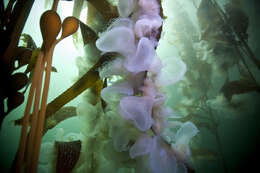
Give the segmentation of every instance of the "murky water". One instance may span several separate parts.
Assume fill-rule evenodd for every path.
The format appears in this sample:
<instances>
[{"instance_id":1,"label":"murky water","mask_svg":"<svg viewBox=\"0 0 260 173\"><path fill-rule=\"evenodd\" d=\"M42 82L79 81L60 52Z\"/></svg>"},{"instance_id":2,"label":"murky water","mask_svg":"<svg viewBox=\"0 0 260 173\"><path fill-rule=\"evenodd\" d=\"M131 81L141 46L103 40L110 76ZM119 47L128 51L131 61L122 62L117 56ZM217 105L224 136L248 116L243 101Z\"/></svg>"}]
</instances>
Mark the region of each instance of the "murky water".
<instances>
[{"instance_id":1,"label":"murky water","mask_svg":"<svg viewBox=\"0 0 260 173\"><path fill-rule=\"evenodd\" d=\"M219 172L240 172L257 167L256 160L252 157L257 157L259 152L258 146L259 142L260 70L260 52L259 43L260 37L259 2L255 0L246 1L235 0L162 0L163 20L161 35L156 51L161 60L167 75L168 79L172 79L179 71L178 61L173 61L172 57L182 60L186 65L186 72L179 82L167 86L163 86L159 89L166 97L165 107L169 107L172 111L168 118L169 124L176 122L192 122L200 132L190 140L188 147L191 154L190 163L196 172L200 173ZM55 172L57 156L57 146L54 145L55 141L81 141L81 150L78 161L72 172L102 172L102 170L133 173L140 160L122 162L125 158L129 158L125 151L113 155L113 160L106 161L110 153L112 129L106 118L101 118L111 114L95 94L100 91L93 89L84 92L63 106L69 109L59 117L63 120L57 124L58 119L49 119L45 124L56 127L50 129L44 134L41 147L38 172ZM83 38L78 34L64 39L56 46L53 57L53 65L58 71L51 73L50 88L47 103L49 103L64 92L84 75L98 60L92 57L97 53L93 45L83 46ZM19 143L21 127L13 122L23 116L26 105L25 101L20 106L10 112L4 119L0 135L0 153L1 159L0 168L1 172L8 172L15 156ZM29 34L33 39L37 47L41 47L42 39L39 23L40 17L44 11L51 8L51 2L36 0L27 19L22 33ZM57 12L62 20L73 14L73 1L60 1ZM113 22L106 23L96 14L90 25L98 32L105 31L106 27ZM163 133L164 139L171 143L174 139L174 128L169 126ZM81 21L86 21L88 12L87 3L84 2L79 17ZM106 79L109 86L125 77L112 76ZM107 103L110 110L117 108L118 104ZM15 72L25 72L26 66L25 66ZM25 100L28 98L29 88L25 94ZM105 73L110 73L109 69L103 69ZM20 40L19 45L23 46L24 42ZM9 0L4 0L6 5ZM109 131L106 136L104 131ZM115 117L113 121L119 121ZM134 142L130 140L128 145Z\"/></svg>"}]
</instances>

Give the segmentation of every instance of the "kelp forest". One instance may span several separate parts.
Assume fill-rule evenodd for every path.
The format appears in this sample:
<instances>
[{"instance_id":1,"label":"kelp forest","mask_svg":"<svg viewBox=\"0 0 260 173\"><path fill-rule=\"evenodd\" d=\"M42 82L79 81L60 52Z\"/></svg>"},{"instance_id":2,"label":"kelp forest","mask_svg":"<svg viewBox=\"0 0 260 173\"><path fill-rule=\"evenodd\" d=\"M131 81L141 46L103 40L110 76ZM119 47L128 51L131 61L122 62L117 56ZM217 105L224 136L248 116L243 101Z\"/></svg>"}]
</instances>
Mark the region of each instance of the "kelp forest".
<instances>
[{"instance_id":1,"label":"kelp forest","mask_svg":"<svg viewBox=\"0 0 260 173\"><path fill-rule=\"evenodd\" d=\"M0 4L0 71L1 75L0 96L0 172L33 173L143 173L217 173L250 172L258 169L259 140L260 72L260 51L259 47L260 35L259 9L260 3L256 0L75 0L2 0Z\"/></svg>"}]
</instances>

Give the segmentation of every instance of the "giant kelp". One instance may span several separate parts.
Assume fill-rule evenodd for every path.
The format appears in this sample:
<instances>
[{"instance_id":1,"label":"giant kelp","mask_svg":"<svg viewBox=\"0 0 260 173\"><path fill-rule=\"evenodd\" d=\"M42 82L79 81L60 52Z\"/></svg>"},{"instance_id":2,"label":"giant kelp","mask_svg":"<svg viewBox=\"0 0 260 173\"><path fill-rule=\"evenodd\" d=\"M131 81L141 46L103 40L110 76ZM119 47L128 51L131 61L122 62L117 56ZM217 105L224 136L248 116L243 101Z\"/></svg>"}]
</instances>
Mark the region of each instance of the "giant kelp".
<instances>
[{"instance_id":1,"label":"giant kelp","mask_svg":"<svg viewBox=\"0 0 260 173\"><path fill-rule=\"evenodd\" d=\"M55 144L55 146L57 150L57 158L56 169L56 173L70 173L76 164L79 158L81 149L81 141L65 142L60 142L56 141Z\"/></svg>"},{"instance_id":2,"label":"giant kelp","mask_svg":"<svg viewBox=\"0 0 260 173\"><path fill-rule=\"evenodd\" d=\"M32 100L32 96L31 94L33 91L35 80L35 76L38 76L39 65L34 65L41 61L41 58L36 58L37 56L41 56L42 52L32 52L35 50L31 50L30 54L26 54L31 56L31 58L26 57L26 62L23 61L18 63L19 67L24 65L29 64L25 72L26 74L30 71L35 68L36 72L33 74L32 83L29 96L29 100L25 113L25 117L22 118L22 123L23 127L21 140L19 150L16 161L17 161L17 168L18 172L21 169L24 155L25 143L22 141L26 141L27 131L26 133L27 125L29 120L31 121L31 130L29 134L29 142L28 147L32 146L30 140L31 142L35 133L36 137L36 146L41 146L40 145L39 140L41 136L38 132L42 133L41 132L41 128L37 127L37 136L34 131L37 119L35 118L38 113L38 109L35 109L33 113L29 119L30 106ZM99 82L95 84L99 79L97 68L102 65L102 61L106 61L107 58L101 58L101 61L96 64L93 68L93 70L91 70L77 82L66 92L56 99L49 105L47 110L47 114L52 115L58 110L65 104L77 96L82 92L91 86L99 86ZM55 43L57 33L54 25L60 27L59 23L55 22L55 17L53 18L52 11L45 13L47 17L41 19L41 26L43 38L43 44L42 49L44 54L49 54L48 51L49 49L53 49L53 43ZM85 31L86 28L82 22L81 25L85 42L94 42L97 37L93 34L92 30ZM21 73L14 76L16 80L12 80L14 84L14 82L23 82L16 86L17 91L18 90L24 87L26 84L27 76ZM63 27L61 38L57 42L70 34L72 28L68 29L67 28L72 25L67 22L71 18L66 18L62 25L62 29ZM36 164L32 164L37 165L37 154L39 151L39 147L37 147L36 152L34 152L33 159L34 160L30 161L30 149L27 150L27 165L26 170L30 169L30 163L36 161ZM25 34L23 39L27 44L28 48L35 49L35 45L31 37ZM11 98L8 104L10 109L15 107L22 103L23 99L17 99L17 96L15 100ZM40 113L39 122L44 122L45 118L40 118L45 116L45 110L44 106L40 108ZM37 96L38 90L37 88L35 107L40 102L36 99L41 97L38 94ZM47 80L49 75L50 67L47 67L47 74L46 78ZM48 31L45 26L49 26L48 25L54 29ZM56 9L58 1L55 1L53 8ZM41 102L43 106L46 101L47 96L42 97L46 100ZM44 90L46 90L45 89L49 82L45 82ZM35 166L31 167L35 171ZM26 80L17 80L21 78ZM47 93L44 91L43 94L44 95ZM67 117L62 117L63 120ZM52 19L46 19L51 17ZM51 64L48 62L48 66ZM40 127L43 127L43 123ZM41 83L38 84L41 86ZM12 102L17 101L14 103Z\"/></svg>"},{"instance_id":3,"label":"giant kelp","mask_svg":"<svg viewBox=\"0 0 260 173\"><path fill-rule=\"evenodd\" d=\"M37 172L37 168L39 157L40 147L43 130L45 119L46 105L49 87L52 58L54 49L57 43L63 39L74 33L78 28L78 20L73 17L68 17L61 23L60 17L56 12L58 1L59 0L55 0L52 7L52 10L49 10L43 13L40 20L40 26L43 39L43 43L39 54L37 58L35 68L32 79L32 82L24 114L22 121L22 128L20 141L17 156L16 171L21 172L24 166L26 172L30 170L33 172ZM30 131L28 136L27 134L27 130L30 117L30 112L32 106L33 110ZM42 85L43 75L45 68L46 63L46 71L45 75L43 91L42 91ZM60 38L56 38L62 28L62 32ZM30 149L35 145L35 150ZM32 101L35 96L34 103ZM23 161L26 160L26 163Z\"/></svg>"},{"instance_id":4,"label":"giant kelp","mask_svg":"<svg viewBox=\"0 0 260 173\"><path fill-rule=\"evenodd\" d=\"M27 63L26 59L30 58L31 50L22 47L18 49L18 42L23 28L27 18L30 12L30 10L35 0L20 1L10 0L5 10L4 5L3 1L0 2L0 9L1 13L0 22L0 34L1 40L4 44L0 49L0 64L1 74L4 74L2 83L0 91L0 125L4 117L12 110L18 106L23 102L23 94L17 90L14 90L13 83L14 85L14 81L11 81L16 77L13 76L15 68L15 59L19 62ZM4 101L7 99L8 104L8 108L5 112ZM28 78L25 75L24 78Z\"/></svg>"},{"instance_id":5,"label":"giant kelp","mask_svg":"<svg viewBox=\"0 0 260 173\"><path fill-rule=\"evenodd\" d=\"M224 167L226 167L225 163L225 159L222 153L221 137L218 131L219 126L214 109L210 104L212 100L215 96L223 100L227 100L227 106L240 106L232 103L232 97L244 93L248 93L254 91L259 91L259 87L253 75L243 59L246 56L250 56L257 67L259 62L254 56L247 43L246 33L247 27L243 25L243 29L239 30L232 16L228 10L222 11L215 2L211 10L206 7L199 6L198 11L207 9L203 14L198 14L199 20L201 27L200 36L190 24L185 25L178 23L176 28L171 30L177 30L179 39L174 43L182 52L181 56L188 66L188 70L186 74L186 80L182 82L182 90L185 98L193 98L189 100L182 99L182 103L174 107L179 111L184 113L185 117L171 120L177 120L181 122L191 121L199 127L206 129L212 133L216 138L219 148L218 153L206 148L191 148L195 158L200 158L215 160L218 155L221 159ZM64 105L75 98L80 94L87 90L93 90L97 98L100 99L100 92L103 87L103 82L99 76L98 69L113 59L116 54L106 54L98 57L99 60L68 89L48 104L46 110L46 116L44 132L56 126L58 123L75 115L75 108L71 108L63 107ZM116 16L116 10L108 11L109 10L100 11L100 9L111 7L107 1L88 1L92 10L87 11L93 15L88 15L88 22L84 21L80 22L81 35L83 38L83 45L94 44L98 37L96 33L101 30L90 27L96 12L102 14L108 23ZM245 78L235 81L231 81L227 78L220 90L224 95L216 96L212 88L215 83L210 80L215 73L214 69L216 66L226 74L230 67L236 64L240 70L240 75ZM231 56L230 61L224 60L224 57L219 56L217 62L204 61L207 56L198 58L196 55L201 50L197 50L193 44L204 42L208 44L215 57L225 51L230 51L234 56ZM35 46L31 43L17 49L17 56L19 56L19 67L28 64L27 68L31 71L31 58L35 52L33 48ZM18 82L26 79L23 74L17 74L13 81L21 85L14 90L22 89L26 84ZM93 151L91 157L93 162L91 170L97 170L99 166L96 155ZM10 99L10 108L13 108L20 104L11 102L22 100L22 95L21 95L15 99ZM204 24L208 25L210 23L211 27L203 25L204 16L213 13ZM97 135L98 140L109 134L104 129L102 134ZM89 138L88 142L93 146L97 139ZM102 121L102 117L97 117L95 123ZM182 12L182 17L188 20L186 14ZM80 15L80 10L76 10L76 15ZM233 57L239 54L240 59ZM24 41L29 43L30 38ZM217 20L211 20L213 16ZM197 91L201 94L196 95ZM81 3L78 7L82 7ZM208 1L211 6L211 1ZM17 124L23 120L21 119ZM180 46L181 43L185 43ZM92 148L98 148L97 146Z\"/></svg>"}]
</instances>

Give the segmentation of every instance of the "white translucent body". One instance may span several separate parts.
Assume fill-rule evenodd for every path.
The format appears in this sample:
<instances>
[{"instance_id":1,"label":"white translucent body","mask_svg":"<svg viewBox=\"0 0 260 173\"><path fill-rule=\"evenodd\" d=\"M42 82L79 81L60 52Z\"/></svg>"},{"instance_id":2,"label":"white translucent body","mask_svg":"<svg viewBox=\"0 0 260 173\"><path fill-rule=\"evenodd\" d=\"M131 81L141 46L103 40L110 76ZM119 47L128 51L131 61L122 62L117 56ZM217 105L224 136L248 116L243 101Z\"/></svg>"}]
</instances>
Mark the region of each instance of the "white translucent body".
<instances>
[{"instance_id":1,"label":"white translucent body","mask_svg":"<svg viewBox=\"0 0 260 173\"><path fill-rule=\"evenodd\" d=\"M107 30L111 30L113 28L123 26L128 28L133 29L134 25L133 21L129 18L127 18L121 17L123 18L118 18L109 26Z\"/></svg>"},{"instance_id":2,"label":"white translucent body","mask_svg":"<svg viewBox=\"0 0 260 173\"><path fill-rule=\"evenodd\" d=\"M160 7L157 0L139 0L139 3L138 3L141 7L144 13L153 14L159 14L160 10Z\"/></svg>"},{"instance_id":3,"label":"white translucent body","mask_svg":"<svg viewBox=\"0 0 260 173\"><path fill-rule=\"evenodd\" d=\"M165 86L176 83L177 82L183 78L185 73L187 69L186 65L180 58L172 57L168 57L170 58L164 59L162 61L164 66L161 71L158 75L156 79L157 86L158 85Z\"/></svg>"},{"instance_id":4,"label":"white translucent body","mask_svg":"<svg viewBox=\"0 0 260 173\"><path fill-rule=\"evenodd\" d=\"M150 162L150 166L153 173L176 173L177 167L177 161L174 155L168 152L170 151L166 149L162 144L163 141L158 137L156 137L152 140L154 140L153 145L149 158Z\"/></svg>"},{"instance_id":5,"label":"white translucent body","mask_svg":"<svg viewBox=\"0 0 260 173\"><path fill-rule=\"evenodd\" d=\"M186 122L182 124L180 128L177 132L175 136L175 142L176 143L172 144L173 149L177 152L181 160L186 160L190 157L191 153L190 152L189 143L192 138L193 137L199 132L197 128L193 123L189 122Z\"/></svg>"},{"instance_id":6,"label":"white translucent body","mask_svg":"<svg viewBox=\"0 0 260 173\"><path fill-rule=\"evenodd\" d=\"M142 135L130 149L129 152L131 158L133 158L144 155L150 153L151 150L153 145L153 140L150 136L146 135Z\"/></svg>"},{"instance_id":7,"label":"white translucent body","mask_svg":"<svg viewBox=\"0 0 260 173\"><path fill-rule=\"evenodd\" d=\"M155 32L162 24L162 20L160 16L158 15L148 16L150 15L143 15L136 23L134 28L136 36L140 38L146 36L150 38L151 37L153 37L153 32ZM156 36L155 34L154 38Z\"/></svg>"},{"instance_id":8,"label":"white translucent body","mask_svg":"<svg viewBox=\"0 0 260 173\"><path fill-rule=\"evenodd\" d=\"M125 56L132 54L135 52L135 46L134 41L135 39L133 31L127 27L122 26L120 27L116 27L106 32L96 41L96 45L98 49L104 52L117 52Z\"/></svg>"},{"instance_id":9,"label":"white translucent body","mask_svg":"<svg viewBox=\"0 0 260 173\"><path fill-rule=\"evenodd\" d=\"M126 82L117 84L104 88L101 92L101 97L107 102L114 102L119 101L122 96L131 95L133 95L134 92L132 87Z\"/></svg>"},{"instance_id":10,"label":"white translucent body","mask_svg":"<svg viewBox=\"0 0 260 173\"><path fill-rule=\"evenodd\" d=\"M131 96L126 96L120 100L119 110L121 115L125 118L129 120L141 131L145 131L151 128L152 124L153 124L153 120L151 116L152 114L152 108L153 102L151 98L146 96L141 97Z\"/></svg>"},{"instance_id":11,"label":"white translucent body","mask_svg":"<svg viewBox=\"0 0 260 173\"><path fill-rule=\"evenodd\" d=\"M117 6L119 14L122 17L128 17L133 11L136 5L136 0L119 0L118 2L118 6Z\"/></svg>"},{"instance_id":12,"label":"white translucent body","mask_svg":"<svg viewBox=\"0 0 260 173\"><path fill-rule=\"evenodd\" d=\"M156 54L155 53L154 47L151 41L148 39L144 37L142 38L141 38L138 44L137 49L135 56L129 56L124 64L127 70L134 73L139 73L139 72L148 70Z\"/></svg>"}]
</instances>

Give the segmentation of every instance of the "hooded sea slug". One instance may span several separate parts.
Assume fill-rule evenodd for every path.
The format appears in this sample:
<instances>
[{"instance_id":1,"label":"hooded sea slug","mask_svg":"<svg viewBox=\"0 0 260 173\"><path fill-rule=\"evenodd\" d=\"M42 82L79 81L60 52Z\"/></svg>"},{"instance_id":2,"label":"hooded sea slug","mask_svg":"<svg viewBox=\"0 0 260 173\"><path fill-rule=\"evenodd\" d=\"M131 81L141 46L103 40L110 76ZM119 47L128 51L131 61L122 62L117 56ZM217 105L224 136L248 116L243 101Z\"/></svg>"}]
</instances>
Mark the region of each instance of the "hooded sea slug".
<instances>
[{"instance_id":1,"label":"hooded sea slug","mask_svg":"<svg viewBox=\"0 0 260 173\"><path fill-rule=\"evenodd\" d=\"M169 136L174 136L173 143L167 143L163 131L165 128L170 126L167 122L167 117L172 114L171 110L163 105L167 96L159 90L164 86L178 82L183 77L186 71L186 64L178 58L168 58L168 63L178 67L173 74L169 74L170 69L162 63L155 50L158 45L157 35L160 33L159 28L163 25L163 20L160 15L160 5L157 0L119 0L118 5L118 10L120 17L116 19L100 37L96 42L97 48L104 53L109 52L117 52L119 56L100 70L100 74L101 78L117 75L121 76L123 79L103 89L100 96L108 103L116 103L119 115L137 129L138 134L133 145L129 146L129 142L132 140L131 135L123 134L129 130L116 131L112 134L114 146L117 151L128 151L131 159L143 157L147 165L143 164L150 172L159 173L164 173L187 172L187 165L190 166L189 159L190 155L189 144L190 139L198 133L196 126L190 122L181 123L181 122L172 123L174 128L178 128L177 132L173 132ZM148 132L152 130L153 134Z\"/></svg>"}]
</instances>

